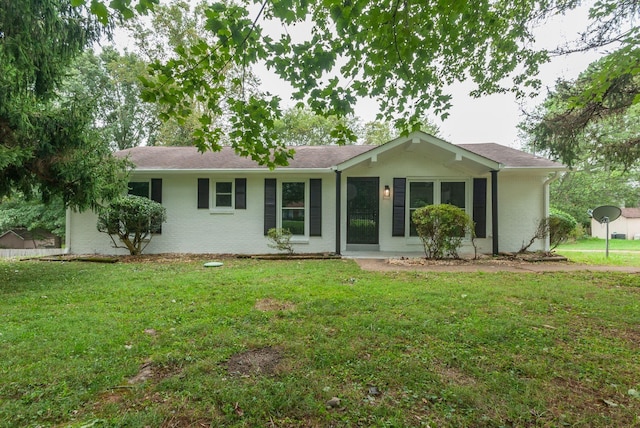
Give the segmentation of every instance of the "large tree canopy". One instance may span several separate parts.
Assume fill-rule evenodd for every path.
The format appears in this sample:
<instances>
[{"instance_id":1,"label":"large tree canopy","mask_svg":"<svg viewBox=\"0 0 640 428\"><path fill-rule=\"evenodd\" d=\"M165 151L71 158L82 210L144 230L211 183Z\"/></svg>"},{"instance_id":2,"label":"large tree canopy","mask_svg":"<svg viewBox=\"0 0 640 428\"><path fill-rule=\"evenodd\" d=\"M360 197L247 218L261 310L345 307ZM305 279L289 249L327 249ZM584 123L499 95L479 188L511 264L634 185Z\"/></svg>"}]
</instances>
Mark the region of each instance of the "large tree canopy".
<instances>
[{"instance_id":1,"label":"large tree canopy","mask_svg":"<svg viewBox=\"0 0 640 428\"><path fill-rule=\"evenodd\" d=\"M237 152L272 166L286 162L289 154L271 131L280 113L280 99L267 93L257 94L244 90L247 82L243 74L227 73L230 68L245 70L261 62L293 87L293 98L305 104L318 114L340 117L352 114L356 97L371 97L380 107L380 118L394 123L404 132L411 131L428 112L445 117L451 101L445 87L459 81L474 81L476 96L510 90L520 94L539 90L538 66L549 59L549 52L535 49L532 28L538 23L555 15L569 13L582 3L578 0L477 0L469 1L431 0L409 1L387 0L326 0L311 2L304 0L246 0L236 4L220 1L204 6L206 38L188 46L178 47L175 56L152 66L152 77L146 80L145 100L166 103L165 118L184 119L192 115L194 99L208 108L199 114L199 127L194 133L196 146L219 150L223 135L228 135ZM616 50L616 55L602 76L575 98L577 105L598 102L611 88L624 80L627 74L632 81L640 70L635 53L639 29L631 24L638 14L638 0L598 0L590 9L590 24L575 45L559 48L557 53L608 46ZM118 0L108 4L131 15L133 6L131 0ZM217 125L214 119L225 111L230 113L229 131ZM346 142L353 138L348 127L336 128L337 141ZM104 1L91 0L92 7L99 4L98 16L108 19ZM309 30L301 39L291 36L295 24ZM152 6L152 0L139 0L134 6L143 9ZM279 28L278 35L269 35L265 28L271 23ZM75 0L74 3L84 4L90 0Z\"/></svg>"},{"instance_id":2,"label":"large tree canopy","mask_svg":"<svg viewBox=\"0 0 640 428\"><path fill-rule=\"evenodd\" d=\"M613 53L594 63L574 81L559 80L540 108L520 125L525 132L529 146L536 151L546 152L572 166L587 158L598 159L612 166L627 168L637 166L640 159L640 106L637 102L640 97L640 48L631 49L626 48Z\"/></svg>"},{"instance_id":3,"label":"large tree canopy","mask_svg":"<svg viewBox=\"0 0 640 428\"><path fill-rule=\"evenodd\" d=\"M63 96L58 90L70 62L89 44L99 39L107 28L97 22L94 16L84 9L72 7L69 0L27 1L0 0L0 198L16 191L26 195L38 193L46 200L55 197L61 197L65 205L82 209L94 206L100 198L109 198L119 192L124 170L123 162L115 160L93 131L90 112L95 106L92 100L71 94Z\"/></svg>"}]
</instances>

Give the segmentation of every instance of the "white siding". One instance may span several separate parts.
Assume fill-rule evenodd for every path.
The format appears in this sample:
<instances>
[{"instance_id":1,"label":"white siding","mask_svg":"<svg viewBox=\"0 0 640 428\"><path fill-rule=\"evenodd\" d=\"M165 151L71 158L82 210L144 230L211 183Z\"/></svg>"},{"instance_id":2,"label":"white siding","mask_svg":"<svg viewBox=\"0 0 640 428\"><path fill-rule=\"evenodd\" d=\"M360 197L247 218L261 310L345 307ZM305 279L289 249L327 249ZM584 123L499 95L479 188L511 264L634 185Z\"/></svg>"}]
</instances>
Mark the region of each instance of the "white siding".
<instances>
[{"instance_id":1,"label":"white siding","mask_svg":"<svg viewBox=\"0 0 640 428\"><path fill-rule=\"evenodd\" d=\"M322 237L305 237L293 246L297 253L332 252L336 250L335 192L335 173L327 170L307 175L284 170L270 172L227 175L170 171L160 174L133 173L133 181L160 177L163 181L162 201L167 210L167 222L163 225L162 234L154 236L145 253L223 253L246 254L273 253L264 234L264 178L278 178L278 195L283 181L307 181L311 178L322 178ZM346 251L346 223L347 181L349 177L379 177L380 195L379 228L379 250L386 252L423 252L422 245L417 237L392 237L393 194L390 199L384 199L382 194L385 184L393 188L393 178L455 181L464 180L467 184L466 211L472 216L472 178L487 178L487 237L476 241L480 253L492 253L491 177L488 171L469 170L475 165L457 160L453 154L426 144L420 144L408 151L402 146L391 149L343 171L341 181L341 252ZM544 172L513 171L498 172L499 228L499 251L516 251L533 236L539 220L546 215L544 184L549 175ZM236 178L247 178L247 209L236 209L228 213L220 213L207 209L197 209L197 178L210 178L212 187L215 180L232 181ZM68 247L72 253L126 254L125 250L114 250L109 236L96 231L97 216L91 212L69 214ZM467 254L474 252L468 240L460 253ZM545 248L545 242L537 241L530 250L541 250Z\"/></svg>"},{"instance_id":2,"label":"white siding","mask_svg":"<svg viewBox=\"0 0 640 428\"><path fill-rule=\"evenodd\" d=\"M162 233L154 236L144 253L222 253L247 254L270 253L276 251L268 247L268 242L263 233L264 178L269 177L276 178L276 174L264 175L251 174L242 176L227 176L208 174L174 174L146 176L142 174L133 175L135 180L143 180L147 178L163 178L162 204L167 210L167 221L162 228ZM241 178L247 178L247 209L236 209L228 213L221 213L206 209L197 209L197 178L207 178L218 180ZM334 172L311 177L305 176L286 175L287 180L307 180L311 178L322 178L322 237L311 237L298 240L294 245L294 251L301 253L335 251L335 183ZM97 214L90 212L71 213L69 233L70 237L70 252L77 254L91 253L112 254L127 254L127 250L115 249L108 235L98 232L96 228Z\"/></svg>"},{"instance_id":3,"label":"white siding","mask_svg":"<svg viewBox=\"0 0 640 428\"><path fill-rule=\"evenodd\" d=\"M636 236L640 236L640 218L628 218L622 216L609 224L609 238L614 234L624 234L626 240L633 240ZM606 239L606 230L607 232L606 224L602 224L593 219L591 222L592 237L597 237L602 239Z\"/></svg>"},{"instance_id":4,"label":"white siding","mask_svg":"<svg viewBox=\"0 0 640 428\"><path fill-rule=\"evenodd\" d=\"M514 252L519 251L524 243L528 243L535 233L539 221L549 215L545 212L544 197L544 183L548 177L539 175L530 175L525 172L504 172L498 172L499 232L499 251ZM537 239L528 251L545 250L545 242Z\"/></svg>"}]
</instances>

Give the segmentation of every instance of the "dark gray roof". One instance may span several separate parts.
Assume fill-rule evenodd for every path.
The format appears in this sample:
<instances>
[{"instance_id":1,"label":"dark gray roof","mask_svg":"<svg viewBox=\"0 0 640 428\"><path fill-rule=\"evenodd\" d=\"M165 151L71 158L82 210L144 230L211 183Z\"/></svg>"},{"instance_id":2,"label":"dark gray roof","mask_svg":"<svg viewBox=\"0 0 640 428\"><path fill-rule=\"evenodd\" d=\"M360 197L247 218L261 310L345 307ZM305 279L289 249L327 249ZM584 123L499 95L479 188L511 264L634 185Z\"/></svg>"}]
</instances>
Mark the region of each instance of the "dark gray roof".
<instances>
[{"instance_id":1,"label":"dark gray roof","mask_svg":"<svg viewBox=\"0 0 640 428\"><path fill-rule=\"evenodd\" d=\"M152 170L169 169L240 169L267 168L250 159L237 155L232 147L224 147L218 152L207 151L201 154L195 147L138 147L117 152L116 156L129 158L136 166L138 170L148 169ZM344 146L303 146L295 147L295 157L289 161L289 165L281 168L329 168L372 149L377 146L348 145Z\"/></svg>"},{"instance_id":2,"label":"dark gray roof","mask_svg":"<svg viewBox=\"0 0 640 428\"><path fill-rule=\"evenodd\" d=\"M460 147L471 152L502 164L508 168L540 168L565 169L564 165L554 161L515 149L494 143L473 143L469 144L456 144Z\"/></svg>"},{"instance_id":3,"label":"dark gray roof","mask_svg":"<svg viewBox=\"0 0 640 428\"><path fill-rule=\"evenodd\" d=\"M203 153L199 152L196 147L138 147L117 152L116 157L128 157L136 166L136 170L174 170L227 169L231 170L242 169L267 169L253 160L237 155L232 147L224 147L218 152L207 151ZM363 145L347 145L343 146L329 145L327 146L300 146L294 147L295 153L288 166L280 168L319 169L330 168L364 153L381 146ZM478 144L460 144L456 146L503 165L508 168L527 168L564 169L564 166L556 162L511 148L493 143L480 143Z\"/></svg>"}]
</instances>

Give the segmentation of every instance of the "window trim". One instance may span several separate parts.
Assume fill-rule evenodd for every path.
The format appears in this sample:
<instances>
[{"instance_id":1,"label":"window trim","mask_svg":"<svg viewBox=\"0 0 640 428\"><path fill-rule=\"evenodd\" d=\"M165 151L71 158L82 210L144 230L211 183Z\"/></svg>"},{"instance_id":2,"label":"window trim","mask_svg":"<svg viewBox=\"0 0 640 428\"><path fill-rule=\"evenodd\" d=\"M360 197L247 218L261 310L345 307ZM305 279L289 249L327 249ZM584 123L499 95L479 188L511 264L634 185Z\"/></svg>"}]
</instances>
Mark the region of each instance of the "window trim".
<instances>
[{"instance_id":1,"label":"window trim","mask_svg":"<svg viewBox=\"0 0 640 428\"><path fill-rule=\"evenodd\" d=\"M236 190L236 179L232 178L215 178L204 176L206 177L198 177L196 189L197 209L201 211L207 211L211 214L234 214L236 210ZM229 206L216 206L217 198L217 183L231 183L231 191L229 194L231 205ZM201 195L204 199L204 191L200 195L200 189L201 183L206 184L206 198L203 202L207 203L206 207L199 204Z\"/></svg>"},{"instance_id":2,"label":"window trim","mask_svg":"<svg viewBox=\"0 0 640 428\"><path fill-rule=\"evenodd\" d=\"M284 195L283 187L285 183L302 183L304 186L304 207L302 208L304 211L304 234L293 234L291 240L293 242L308 242L309 236L310 220L309 216L310 212L310 181L309 177L304 179L279 179L277 183L278 192L277 193L277 223L279 228L283 228L283 211L286 207L283 207L283 193Z\"/></svg>"},{"instance_id":3,"label":"window trim","mask_svg":"<svg viewBox=\"0 0 640 428\"><path fill-rule=\"evenodd\" d=\"M210 210L215 213L231 213L235 211L235 179L221 179L219 180L210 180ZM218 194L216 185L220 183L227 183L231 184L231 191L228 193L219 193L222 195L228 195L230 199L230 206L217 206L217 198Z\"/></svg>"}]
</instances>

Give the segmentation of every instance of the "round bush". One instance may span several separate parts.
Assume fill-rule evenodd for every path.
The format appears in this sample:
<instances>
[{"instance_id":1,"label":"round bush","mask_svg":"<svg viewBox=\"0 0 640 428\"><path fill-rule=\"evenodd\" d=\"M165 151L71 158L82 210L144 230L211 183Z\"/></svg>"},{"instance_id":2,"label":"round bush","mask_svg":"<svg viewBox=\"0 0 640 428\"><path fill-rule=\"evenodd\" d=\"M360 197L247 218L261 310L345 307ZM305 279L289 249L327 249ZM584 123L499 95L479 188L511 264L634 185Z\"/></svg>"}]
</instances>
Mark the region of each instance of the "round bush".
<instances>
[{"instance_id":1,"label":"round bush","mask_svg":"<svg viewBox=\"0 0 640 428\"><path fill-rule=\"evenodd\" d=\"M428 205L415 210L412 216L412 220L415 225L418 234L424 246L426 257L432 259L441 259L445 257L449 257L458 258L458 250L466 233L473 233L473 222L465 211L458 207L447 204L441 204L439 205Z\"/></svg>"}]
</instances>

